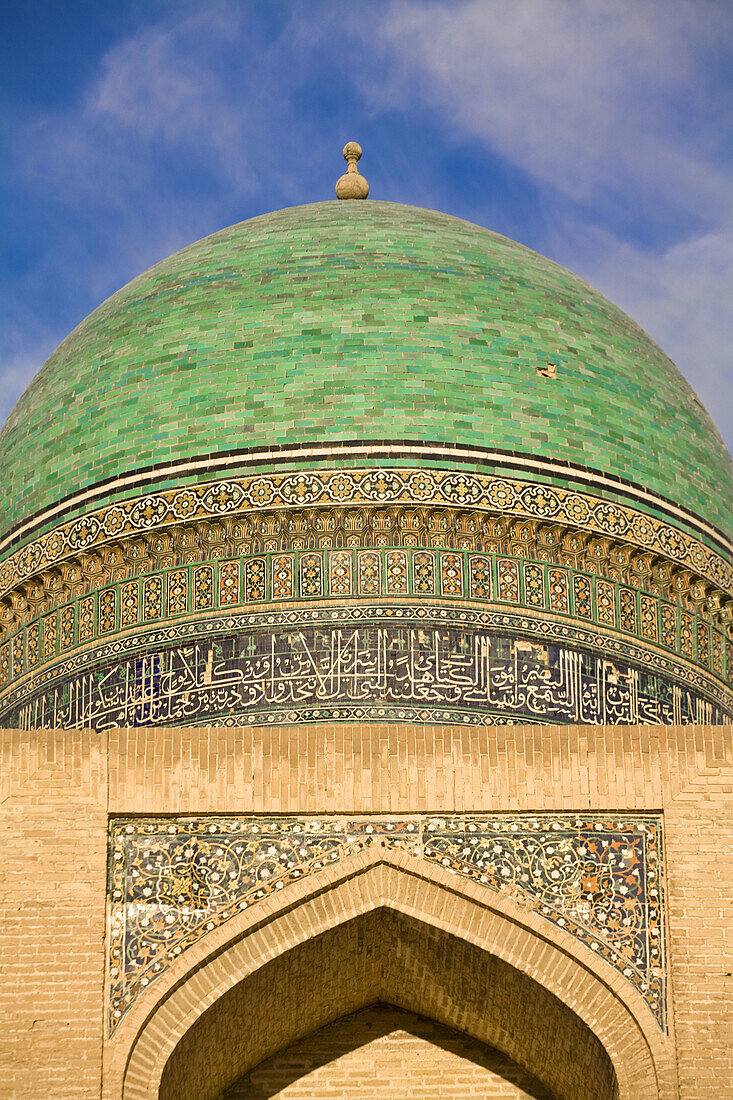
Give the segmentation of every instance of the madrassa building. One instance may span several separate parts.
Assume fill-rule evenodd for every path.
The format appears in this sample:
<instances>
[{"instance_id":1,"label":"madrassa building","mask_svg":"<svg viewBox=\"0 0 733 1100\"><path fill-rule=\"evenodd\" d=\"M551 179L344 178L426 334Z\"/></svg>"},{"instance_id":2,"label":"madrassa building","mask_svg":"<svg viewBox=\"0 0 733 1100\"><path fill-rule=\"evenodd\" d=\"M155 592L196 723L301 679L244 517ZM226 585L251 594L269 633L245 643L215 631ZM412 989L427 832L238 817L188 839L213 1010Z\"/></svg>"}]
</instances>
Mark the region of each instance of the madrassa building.
<instances>
[{"instance_id":1,"label":"madrassa building","mask_svg":"<svg viewBox=\"0 0 733 1100\"><path fill-rule=\"evenodd\" d=\"M60 345L23 394L0 435L4 511L0 533L0 818L2 822L0 1095L18 1100L241 1100L368 1097L372 1100L700 1100L733 1096L733 874L733 462L709 416L671 361L630 318L573 274L509 239L442 213L367 199L358 144L348 143L336 200L277 211L220 231L157 264L103 303Z\"/></svg>"}]
</instances>

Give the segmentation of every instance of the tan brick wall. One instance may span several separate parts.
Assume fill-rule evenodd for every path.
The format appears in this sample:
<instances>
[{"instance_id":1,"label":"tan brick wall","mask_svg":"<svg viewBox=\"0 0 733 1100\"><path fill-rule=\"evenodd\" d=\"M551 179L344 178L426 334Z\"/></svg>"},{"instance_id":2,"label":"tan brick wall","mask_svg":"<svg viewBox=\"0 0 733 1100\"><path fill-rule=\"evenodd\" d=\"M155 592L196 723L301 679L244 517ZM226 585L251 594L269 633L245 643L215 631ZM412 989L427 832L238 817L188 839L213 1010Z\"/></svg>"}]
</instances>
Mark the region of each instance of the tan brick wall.
<instances>
[{"instance_id":1,"label":"tan brick wall","mask_svg":"<svg viewBox=\"0 0 733 1100\"><path fill-rule=\"evenodd\" d=\"M701 1097L733 1097L733 799L731 786L710 775L706 784L696 784L666 808L671 977L679 1067L680 1100L697 1100Z\"/></svg>"},{"instance_id":2,"label":"tan brick wall","mask_svg":"<svg viewBox=\"0 0 733 1100\"><path fill-rule=\"evenodd\" d=\"M658 809L712 766L733 768L732 727L600 727L542 726L451 727L445 726L363 725L171 729L150 728L109 731L109 808L111 813L202 812L217 809L228 812L392 812L434 810L505 811L602 808L635 810Z\"/></svg>"},{"instance_id":3,"label":"tan brick wall","mask_svg":"<svg viewBox=\"0 0 733 1100\"><path fill-rule=\"evenodd\" d=\"M225 1092L223 1100L322 1100L329 1095L344 1100L396 1100L416 1098L423 1100L555 1100L539 1081L499 1052L456 1031L390 1006L374 1006L340 1019L267 1060Z\"/></svg>"},{"instance_id":4,"label":"tan brick wall","mask_svg":"<svg viewBox=\"0 0 733 1100\"><path fill-rule=\"evenodd\" d=\"M97 734L45 732L5 735L0 765L3 782L0 816L0 1096L5 1100L92 1100L99 1096L102 1052L101 1035L104 962L106 847L106 757Z\"/></svg>"},{"instance_id":5,"label":"tan brick wall","mask_svg":"<svg viewBox=\"0 0 733 1100\"><path fill-rule=\"evenodd\" d=\"M482 1042L500 1047L566 1100L614 1100L613 1073L603 1048L585 1025L550 993L504 961L474 945L391 910L379 908L311 938L262 967L225 993L188 1031L168 1063L160 1093L161 1100L192 1100L216 1094L218 1084L236 1079L244 1068L261 1062L305 1031L375 1001L396 1004L455 1026ZM541 1026L527 1026L528 1021L541 1021Z\"/></svg>"},{"instance_id":6,"label":"tan brick wall","mask_svg":"<svg viewBox=\"0 0 733 1100\"><path fill-rule=\"evenodd\" d=\"M121 730L102 735L91 732L7 731L0 735L0 841L4 858L0 878L0 1096L15 1100L85 1100L111 1094L101 1082L105 901L104 897L107 813L278 812L391 812L431 810L543 811L561 809L663 810L665 817L673 1022L681 1100L733 1096L733 956L731 898L733 835L733 731L729 728L499 727L495 729L390 726L312 727L281 729ZM130 1036L122 1031L106 1050L105 1065L112 1065Z\"/></svg>"}]
</instances>

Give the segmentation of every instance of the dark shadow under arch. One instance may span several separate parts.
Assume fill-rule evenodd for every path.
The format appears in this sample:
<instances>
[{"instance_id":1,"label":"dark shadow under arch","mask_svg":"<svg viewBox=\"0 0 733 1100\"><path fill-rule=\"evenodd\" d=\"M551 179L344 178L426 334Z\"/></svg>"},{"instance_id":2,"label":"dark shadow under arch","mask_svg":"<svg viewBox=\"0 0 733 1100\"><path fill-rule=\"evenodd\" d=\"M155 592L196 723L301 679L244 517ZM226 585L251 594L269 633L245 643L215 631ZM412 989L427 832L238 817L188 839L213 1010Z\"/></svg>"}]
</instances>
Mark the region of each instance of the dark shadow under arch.
<instances>
[{"instance_id":1,"label":"dark shadow under arch","mask_svg":"<svg viewBox=\"0 0 733 1100\"><path fill-rule=\"evenodd\" d=\"M540 984L498 957L435 926L383 906L342 923L277 956L223 994L193 1024L175 1047L163 1071L159 1100L211 1100L273 1054L338 1019L377 1002L390 1004L458 1031L504 1054L556 1100L616 1100L618 1088L611 1061L599 1040L571 1009Z\"/></svg>"},{"instance_id":2,"label":"dark shadow under arch","mask_svg":"<svg viewBox=\"0 0 733 1100\"><path fill-rule=\"evenodd\" d=\"M558 1100L555 1096L522 1067L495 1049L454 1029L391 1005L373 1004L323 1027L262 1062L223 1093L222 1100L270 1100L308 1076L310 1083L319 1070L328 1067L327 1083L330 1091L336 1090L339 1097L385 1094L384 1074L390 1069L390 1061L399 1061L398 1074L404 1071L406 1086L421 1096L442 1095L455 1100L477 1100L479 1086L483 1097L516 1095L517 1099ZM477 1076L461 1082L450 1076L452 1063L460 1061L476 1066ZM446 1066L429 1061L421 1065L420 1050L434 1046L449 1055ZM357 1063L361 1075L356 1084L352 1079L354 1063L349 1056L360 1051L366 1056ZM394 1051L390 1051L379 1041L404 1035L409 1042L392 1043ZM371 1060L371 1073L364 1077L365 1062ZM339 1075L337 1063L345 1063ZM305 1085L311 1095L313 1083Z\"/></svg>"}]
</instances>

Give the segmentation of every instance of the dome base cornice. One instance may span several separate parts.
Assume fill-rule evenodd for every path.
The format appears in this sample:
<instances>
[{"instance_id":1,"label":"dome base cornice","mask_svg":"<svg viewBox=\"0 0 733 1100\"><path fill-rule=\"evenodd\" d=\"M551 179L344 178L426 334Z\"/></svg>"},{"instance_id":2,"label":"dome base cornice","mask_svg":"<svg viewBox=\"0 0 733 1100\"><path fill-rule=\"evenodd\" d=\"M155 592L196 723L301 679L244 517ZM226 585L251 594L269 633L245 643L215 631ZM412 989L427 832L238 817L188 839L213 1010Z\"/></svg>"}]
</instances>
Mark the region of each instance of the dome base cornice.
<instances>
[{"instance_id":1,"label":"dome base cornice","mask_svg":"<svg viewBox=\"0 0 733 1100\"><path fill-rule=\"evenodd\" d=\"M474 472L557 486L643 511L704 541L710 548L733 561L733 543L724 532L704 521L699 515L624 478L594 468L557 460L547 461L529 452L485 449L458 444L418 443L411 440L338 441L323 447L298 444L274 446L270 448L221 451L196 458L136 468L120 478L104 480L69 496L11 529L0 541L0 555L10 556L40 533L67 523L70 517L80 518L129 499L131 489L139 491L144 486L146 496L155 496L173 483L182 486L209 484L214 473L217 479L243 481L253 470L268 477L301 471L322 473L334 468L408 468L412 466Z\"/></svg>"},{"instance_id":2,"label":"dome base cornice","mask_svg":"<svg viewBox=\"0 0 733 1100\"><path fill-rule=\"evenodd\" d=\"M384 466L357 468L315 468L255 474L193 484L129 497L61 523L0 563L0 599L12 589L78 555L89 554L121 538L144 536L186 523L258 516L262 510L288 513L302 508L400 506L453 508L571 528L595 537L627 543L640 552L661 556L678 569L685 570L721 591L721 599L733 598L733 567L731 560L664 519L620 503L537 479L530 480L437 466L408 467Z\"/></svg>"}]
</instances>

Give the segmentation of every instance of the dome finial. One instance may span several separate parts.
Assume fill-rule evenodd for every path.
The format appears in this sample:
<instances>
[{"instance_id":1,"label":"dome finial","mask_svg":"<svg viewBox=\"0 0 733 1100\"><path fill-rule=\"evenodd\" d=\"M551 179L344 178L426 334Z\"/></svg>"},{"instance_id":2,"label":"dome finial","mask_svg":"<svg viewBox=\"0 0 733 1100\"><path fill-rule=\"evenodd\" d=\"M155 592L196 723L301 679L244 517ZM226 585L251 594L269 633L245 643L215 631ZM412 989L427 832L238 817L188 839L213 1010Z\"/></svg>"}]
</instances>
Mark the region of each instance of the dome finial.
<instances>
[{"instance_id":1,"label":"dome finial","mask_svg":"<svg viewBox=\"0 0 733 1100\"><path fill-rule=\"evenodd\" d=\"M356 142L351 141L344 146L343 155L348 165L346 173L337 180L335 187L337 199L365 199L369 193L369 186L367 180L358 172L357 163L362 155L361 146Z\"/></svg>"}]
</instances>

